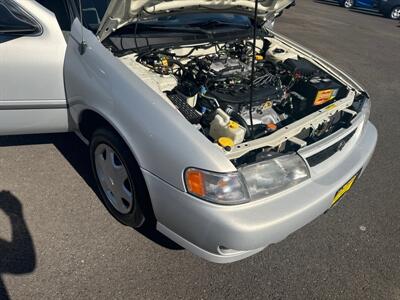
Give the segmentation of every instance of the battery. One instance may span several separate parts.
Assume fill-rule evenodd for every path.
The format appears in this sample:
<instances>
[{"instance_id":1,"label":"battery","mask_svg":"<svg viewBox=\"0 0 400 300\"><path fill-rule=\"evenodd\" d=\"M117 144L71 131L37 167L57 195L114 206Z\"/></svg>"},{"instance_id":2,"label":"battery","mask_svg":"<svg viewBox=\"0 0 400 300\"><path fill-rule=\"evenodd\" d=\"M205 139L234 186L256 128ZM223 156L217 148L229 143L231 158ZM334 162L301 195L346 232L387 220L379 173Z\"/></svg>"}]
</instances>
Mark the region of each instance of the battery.
<instances>
[{"instance_id":1,"label":"battery","mask_svg":"<svg viewBox=\"0 0 400 300\"><path fill-rule=\"evenodd\" d=\"M345 96L347 91L345 87L337 82L329 78L315 78L315 77L308 80L302 80L297 82L291 90L295 92L307 99L307 107L310 109L321 106L334 100L339 99Z\"/></svg>"},{"instance_id":2,"label":"battery","mask_svg":"<svg viewBox=\"0 0 400 300\"><path fill-rule=\"evenodd\" d=\"M301 80L296 83L291 90L292 106L292 115L298 119L316 111L322 107L330 104L336 100L345 97L348 92L346 88L342 85L329 78L324 79L318 78L313 78L309 80Z\"/></svg>"}]
</instances>

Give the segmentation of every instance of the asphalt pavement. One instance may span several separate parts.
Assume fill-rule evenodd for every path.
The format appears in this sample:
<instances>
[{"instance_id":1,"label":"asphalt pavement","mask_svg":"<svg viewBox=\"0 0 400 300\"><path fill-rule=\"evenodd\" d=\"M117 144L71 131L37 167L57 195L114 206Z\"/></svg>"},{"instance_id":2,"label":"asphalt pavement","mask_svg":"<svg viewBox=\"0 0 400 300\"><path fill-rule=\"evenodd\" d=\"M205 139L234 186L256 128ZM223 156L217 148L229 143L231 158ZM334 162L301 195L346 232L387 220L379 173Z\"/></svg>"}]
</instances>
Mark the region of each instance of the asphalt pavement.
<instances>
[{"instance_id":1,"label":"asphalt pavement","mask_svg":"<svg viewBox=\"0 0 400 300\"><path fill-rule=\"evenodd\" d=\"M356 78L370 93L373 100L371 119L379 129L379 142L376 153L364 175L353 189L338 206L281 242L248 259L228 265L216 265L194 256L155 232L140 232L120 225L107 212L93 191L87 149L73 134L8 137L0 138L0 295L6 291L11 299L293 299L400 299L400 109L400 29L398 23L367 12L349 11L328 3L300 0L295 8L286 11L276 24L277 30L318 53Z\"/></svg>"}]
</instances>

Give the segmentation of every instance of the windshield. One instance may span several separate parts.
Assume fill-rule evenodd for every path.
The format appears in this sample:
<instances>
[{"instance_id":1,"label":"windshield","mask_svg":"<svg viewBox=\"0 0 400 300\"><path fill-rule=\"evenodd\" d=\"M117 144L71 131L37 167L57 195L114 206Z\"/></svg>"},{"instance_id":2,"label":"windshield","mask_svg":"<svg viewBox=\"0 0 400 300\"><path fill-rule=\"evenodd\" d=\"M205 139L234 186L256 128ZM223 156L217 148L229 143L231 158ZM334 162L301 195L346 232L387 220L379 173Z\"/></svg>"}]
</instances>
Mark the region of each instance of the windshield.
<instances>
[{"instance_id":1,"label":"windshield","mask_svg":"<svg viewBox=\"0 0 400 300\"><path fill-rule=\"evenodd\" d=\"M110 35L107 42L110 47L114 49L114 53L118 53L121 55L134 51L146 51L146 49L171 46L182 45L193 43L214 43L220 41L225 41L250 36L253 27L252 23L252 19L245 15L225 13L179 13L181 14L160 15L146 20L142 20L121 28Z\"/></svg>"},{"instance_id":2,"label":"windshield","mask_svg":"<svg viewBox=\"0 0 400 300\"><path fill-rule=\"evenodd\" d=\"M222 26L229 27L249 28L252 26L251 21L248 16L239 15L235 14L219 13L194 13L190 14L180 14L174 15L160 16L156 18L139 22L139 25L144 26L151 26L174 27L178 28L191 27L199 27L204 29L208 29Z\"/></svg>"},{"instance_id":3,"label":"windshield","mask_svg":"<svg viewBox=\"0 0 400 300\"><path fill-rule=\"evenodd\" d=\"M174 34L195 35L209 36L210 37L222 34L248 34L249 30L253 28L252 21L249 17L243 15L224 13L181 13L179 14L175 14L155 16L150 19L143 19L131 24L116 31L113 35L133 35L137 37L162 36Z\"/></svg>"}]
</instances>

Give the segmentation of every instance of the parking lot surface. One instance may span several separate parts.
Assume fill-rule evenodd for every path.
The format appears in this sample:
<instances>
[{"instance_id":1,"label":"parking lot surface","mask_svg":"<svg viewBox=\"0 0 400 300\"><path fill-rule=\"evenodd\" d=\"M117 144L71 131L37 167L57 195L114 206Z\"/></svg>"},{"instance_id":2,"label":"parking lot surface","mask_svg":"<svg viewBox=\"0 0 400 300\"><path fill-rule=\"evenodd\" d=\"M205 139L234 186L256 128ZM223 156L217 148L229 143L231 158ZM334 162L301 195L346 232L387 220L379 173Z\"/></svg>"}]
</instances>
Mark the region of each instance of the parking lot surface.
<instances>
[{"instance_id":1,"label":"parking lot surface","mask_svg":"<svg viewBox=\"0 0 400 300\"><path fill-rule=\"evenodd\" d=\"M12 299L112 299L176 299L180 298L203 299L291 299L295 298L342 299L400 299L400 99L400 29L397 23L372 14L347 10L327 3L301 0L296 7L289 10L277 21L276 30L318 53L356 78L370 93L373 100L371 119L379 129L379 143L376 153L365 174L338 206L281 242L246 260L227 265L212 264L194 256L155 232L140 232L120 225L107 212L92 189L87 148L73 135L49 135L0 138L0 256L9 255L10 259L6 265L0 258L0 273L2 284ZM17 208L20 202L22 211Z\"/></svg>"}]
</instances>

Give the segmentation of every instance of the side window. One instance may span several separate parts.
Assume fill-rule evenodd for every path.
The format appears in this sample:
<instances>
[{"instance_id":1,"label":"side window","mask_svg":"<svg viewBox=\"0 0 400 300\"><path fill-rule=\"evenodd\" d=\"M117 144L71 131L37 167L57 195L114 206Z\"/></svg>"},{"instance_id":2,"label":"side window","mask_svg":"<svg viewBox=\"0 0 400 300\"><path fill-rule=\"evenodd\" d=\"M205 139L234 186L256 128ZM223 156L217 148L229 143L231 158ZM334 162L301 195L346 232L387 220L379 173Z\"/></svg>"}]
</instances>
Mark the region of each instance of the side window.
<instances>
[{"instance_id":1,"label":"side window","mask_svg":"<svg viewBox=\"0 0 400 300\"><path fill-rule=\"evenodd\" d=\"M39 33L40 31L40 25L36 23L33 19L24 13L19 7L12 3L6 0L0 0L0 35L4 35L11 36L9 35L18 36Z\"/></svg>"},{"instance_id":2,"label":"side window","mask_svg":"<svg viewBox=\"0 0 400 300\"><path fill-rule=\"evenodd\" d=\"M64 0L35 0L39 3L46 8L54 13L60 26L62 31L70 31L71 29L72 22L71 21L71 16L68 9L67 5Z\"/></svg>"}]
</instances>

